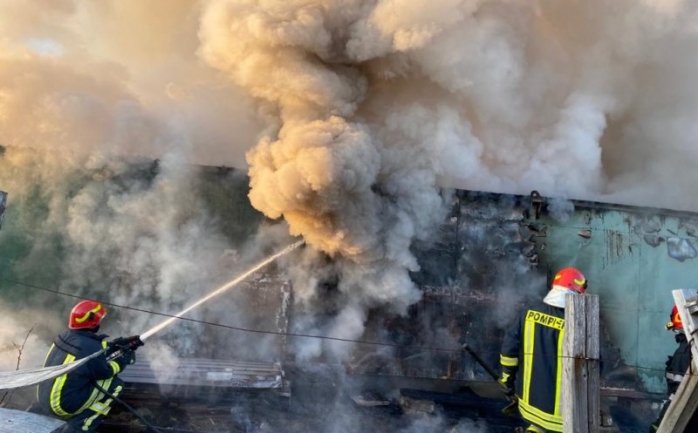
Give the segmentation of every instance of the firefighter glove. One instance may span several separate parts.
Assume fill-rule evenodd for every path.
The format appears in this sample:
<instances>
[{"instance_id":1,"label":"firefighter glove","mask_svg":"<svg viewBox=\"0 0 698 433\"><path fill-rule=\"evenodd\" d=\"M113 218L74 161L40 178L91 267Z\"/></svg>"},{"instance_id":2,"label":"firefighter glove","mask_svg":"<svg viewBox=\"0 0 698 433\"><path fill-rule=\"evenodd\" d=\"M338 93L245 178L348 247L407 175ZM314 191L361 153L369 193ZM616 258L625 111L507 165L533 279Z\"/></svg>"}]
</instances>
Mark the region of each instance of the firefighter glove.
<instances>
[{"instance_id":1,"label":"firefighter glove","mask_svg":"<svg viewBox=\"0 0 698 433\"><path fill-rule=\"evenodd\" d=\"M110 347L118 348L124 350L135 350L139 347L144 345L143 341L142 341L138 335L133 336L125 337L120 337L115 339L108 343Z\"/></svg>"},{"instance_id":2,"label":"firefighter glove","mask_svg":"<svg viewBox=\"0 0 698 433\"><path fill-rule=\"evenodd\" d=\"M129 337L121 337L113 339L109 344L113 346L117 346L121 348L128 348L132 350L135 350L140 347L144 344L141 339L140 335L133 335Z\"/></svg>"},{"instance_id":3,"label":"firefighter glove","mask_svg":"<svg viewBox=\"0 0 698 433\"><path fill-rule=\"evenodd\" d=\"M114 361L118 362L122 369L128 365L133 365L136 361L136 355L134 350L124 350Z\"/></svg>"}]
</instances>

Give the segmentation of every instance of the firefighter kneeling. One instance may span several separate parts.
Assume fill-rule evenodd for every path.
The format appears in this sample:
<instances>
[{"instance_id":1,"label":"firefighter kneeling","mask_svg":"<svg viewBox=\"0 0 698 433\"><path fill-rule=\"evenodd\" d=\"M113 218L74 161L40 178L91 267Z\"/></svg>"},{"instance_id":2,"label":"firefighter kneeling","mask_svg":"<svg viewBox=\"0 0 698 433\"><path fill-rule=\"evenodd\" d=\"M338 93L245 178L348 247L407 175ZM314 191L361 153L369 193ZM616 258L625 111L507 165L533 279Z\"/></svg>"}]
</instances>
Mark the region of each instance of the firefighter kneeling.
<instances>
[{"instance_id":1,"label":"firefighter kneeling","mask_svg":"<svg viewBox=\"0 0 698 433\"><path fill-rule=\"evenodd\" d=\"M44 367L66 364L84 358L101 351L102 353L79 367L53 380L41 383L38 388L39 405L43 411L68 422L53 433L94 432L109 412L113 401L112 396L117 397L123 388L123 381L116 376L127 366L135 362L135 349L144 344L137 336L106 341L106 335L98 334L101 322L106 315L106 308L100 302L85 300L75 305L70 314L68 328L59 334L48 352Z\"/></svg>"}]
</instances>

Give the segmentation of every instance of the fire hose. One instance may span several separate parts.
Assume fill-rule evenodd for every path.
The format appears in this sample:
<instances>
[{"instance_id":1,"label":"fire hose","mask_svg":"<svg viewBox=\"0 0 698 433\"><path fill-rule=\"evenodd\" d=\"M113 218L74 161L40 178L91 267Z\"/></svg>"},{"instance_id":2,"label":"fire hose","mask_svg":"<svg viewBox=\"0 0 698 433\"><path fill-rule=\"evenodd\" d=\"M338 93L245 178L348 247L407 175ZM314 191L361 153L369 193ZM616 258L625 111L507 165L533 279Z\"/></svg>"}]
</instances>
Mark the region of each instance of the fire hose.
<instances>
[{"instance_id":1,"label":"fire hose","mask_svg":"<svg viewBox=\"0 0 698 433\"><path fill-rule=\"evenodd\" d=\"M160 431L141 416L135 409L125 402L98 384L94 382L94 386L100 391L109 397L123 406L137 418L141 421L147 429L155 433L161 433Z\"/></svg>"},{"instance_id":2,"label":"fire hose","mask_svg":"<svg viewBox=\"0 0 698 433\"><path fill-rule=\"evenodd\" d=\"M35 385L44 381L51 380L68 373L104 353L104 350L99 350L91 355L69 363L55 366L9 371L0 371L0 390L15 389ZM139 341L143 342L156 333L162 330L191 310L234 287L248 277L281 256L289 253L305 243L301 240L268 257L238 277L222 286L213 292L207 295L185 309L154 327L140 334ZM55 293L62 294L56 291L48 290ZM0 193L0 202L3 197Z\"/></svg>"},{"instance_id":3,"label":"fire hose","mask_svg":"<svg viewBox=\"0 0 698 433\"><path fill-rule=\"evenodd\" d=\"M476 362L496 381L499 382L499 376L484 360L480 355L476 352L466 343L462 343L462 348L471 355ZM507 416L510 416L514 414L518 405L518 397L515 395L506 395L506 397L510 402L507 406L502 409L502 413Z\"/></svg>"}]
</instances>

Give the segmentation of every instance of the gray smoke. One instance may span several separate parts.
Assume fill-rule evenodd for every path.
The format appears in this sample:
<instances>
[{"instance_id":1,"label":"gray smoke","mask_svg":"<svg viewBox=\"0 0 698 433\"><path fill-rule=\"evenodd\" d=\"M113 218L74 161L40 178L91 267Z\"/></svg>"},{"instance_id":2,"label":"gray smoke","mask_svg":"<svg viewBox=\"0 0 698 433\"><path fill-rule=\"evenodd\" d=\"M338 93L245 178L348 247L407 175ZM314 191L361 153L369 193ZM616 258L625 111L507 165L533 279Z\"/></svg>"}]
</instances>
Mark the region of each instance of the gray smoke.
<instances>
[{"instance_id":1,"label":"gray smoke","mask_svg":"<svg viewBox=\"0 0 698 433\"><path fill-rule=\"evenodd\" d=\"M207 291L225 279L225 250L241 248L220 237L220 226L191 194L191 164L249 166L251 203L268 217L287 221L290 235L302 235L314 250L302 258L305 268L293 271L298 306L307 315L298 320L299 329L352 338L360 336L369 309L384 305L399 313L421 296L407 274L419 268L409 246L428 237L445 216L439 186L517 193L539 190L544 196L612 201L696 210L698 203L693 197L696 127L696 4L688 1L620 1L436 0L243 0L122 2L37 1L20 3L4 0L0 2L0 141L7 148L0 159L0 186L24 212L16 232L29 233L33 247L16 266L23 275L60 276L61 287L80 291L99 285L117 301L131 303L154 298L153 307L176 310L187 299ZM158 172L146 181L128 176L134 160L161 160ZM39 267L61 250L60 270ZM11 228L0 233L0 242L8 239ZM309 347L309 357L323 348Z\"/></svg>"},{"instance_id":2,"label":"gray smoke","mask_svg":"<svg viewBox=\"0 0 698 433\"><path fill-rule=\"evenodd\" d=\"M209 213L194 164L244 165L244 151L258 127L247 99L196 60L197 8L187 1L140 3L40 1L29 4L1 1L0 6L0 122L0 185L10 193L10 214L0 235L1 256L12 261L3 263L3 277L121 305L174 314L196 298L235 276L244 266L269 252L251 251L242 260L231 260L230 250L243 251L243 235L232 241L221 232L225 224ZM56 322L52 332L42 334L44 346L61 329L75 300L3 283L3 294L14 299L1 309L5 312L26 304L45 309L30 316ZM103 330L113 335L140 333L163 318L109 306L109 315ZM180 356L202 351L197 341L204 328L186 323L170 335L164 333ZM43 361L45 349L27 351L23 360L33 367ZM22 326L7 326L8 337L16 341L26 332ZM204 318L215 305L193 312L189 317ZM10 350L2 359L12 365Z\"/></svg>"},{"instance_id":3,"label":"gray smoke","mask_svg":"<svg viewBox=\"0 0 698 433\"><path fill-rule=\"evenodd\" d=\"M406 274L418 268L409 248L413 241L429 238L432 228L443 220L444 213L438 185L519 193L535 189L547 196L637 202L663 189L689 191L688 172L686 161L693 161L693 115L698 107L691 90L697 88L690 78L698 65L687 54L697 50L694 25L684 17L696 15L691 2L587 2L451 0L435 1L256 1L216 0L205 6L199 32L201 57L254 97L266 116L267 126L256 146L248 154L252 204L270 218L285 218L293 235L302 235L310 245L335 259L339 305L334 305L335 323L314 325L335 336L359 337L368 308L388 304L398 313L420 297ZM296 276L293 285L303 291L318 291L317 275ZM661 197L667 203L695 208L696 202L670 193ZM322 302L314 304L318 311L328 311Z\"/></svg>"}]
</instances>

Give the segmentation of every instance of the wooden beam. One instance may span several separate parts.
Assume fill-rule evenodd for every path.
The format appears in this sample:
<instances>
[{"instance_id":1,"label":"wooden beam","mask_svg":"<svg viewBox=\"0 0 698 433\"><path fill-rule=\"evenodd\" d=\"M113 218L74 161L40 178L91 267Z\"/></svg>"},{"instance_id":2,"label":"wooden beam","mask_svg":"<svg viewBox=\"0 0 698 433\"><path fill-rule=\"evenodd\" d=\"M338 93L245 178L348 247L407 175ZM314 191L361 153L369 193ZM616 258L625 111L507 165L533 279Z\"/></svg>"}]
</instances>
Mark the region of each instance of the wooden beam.
<instances>
[{"instance_id":1,"label":"wooden beam","mask_svg":"<svg viewBox=\"0 0 698 433\"><path fill-rule=\"evenodd\" d=\"M579 296L570 294L566 296L565 321L565 333L563 343L563 356L562 365L563 371L562 394L563 433L598 433L600 429L600 387L599 302L598 296L594 295Z\"/></svg>"},{"instance_id":2,"label":"wooden beam","mask_svg":"<svg viewBox=\"0 0 698 433\"><path fill-rule=\"evenodd\" d=\"M698 328L698 320L694 314L698 312L698 290L692 289L679 289L671 292L673 296L684 326L684 331L691 347L693 361L693 365L685 375L666 412L658 429L657 433L683 433L698 404L698 376L689 373L698 369L698 350L695 332Z\"/></svg>"},{"instance_id":3,"label":"wooden beam","mask_svg":"<svg viewBox=\"0 0 698 433\"><path fill-rule=\"evenodd\" d=\"M692 375L685 375L667 410L656 433L683 433L689 420L692 416L698 402L698 376Z\"/></svg>"}]
</instances>

